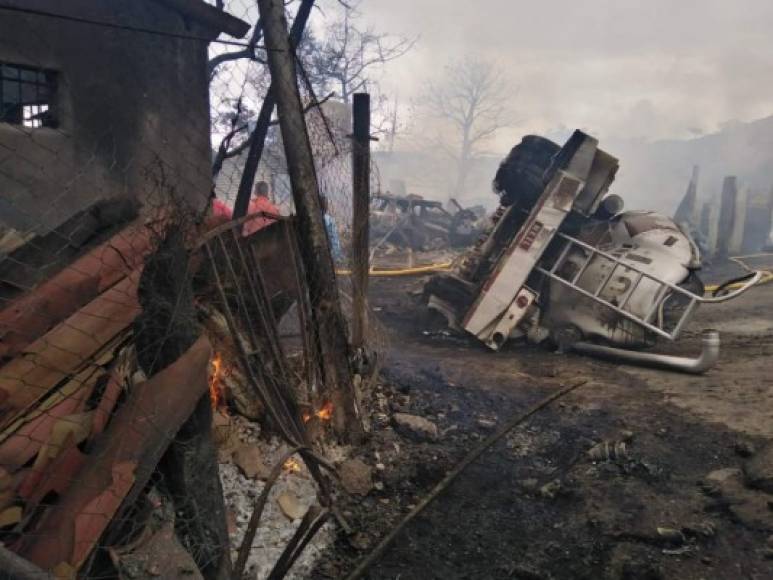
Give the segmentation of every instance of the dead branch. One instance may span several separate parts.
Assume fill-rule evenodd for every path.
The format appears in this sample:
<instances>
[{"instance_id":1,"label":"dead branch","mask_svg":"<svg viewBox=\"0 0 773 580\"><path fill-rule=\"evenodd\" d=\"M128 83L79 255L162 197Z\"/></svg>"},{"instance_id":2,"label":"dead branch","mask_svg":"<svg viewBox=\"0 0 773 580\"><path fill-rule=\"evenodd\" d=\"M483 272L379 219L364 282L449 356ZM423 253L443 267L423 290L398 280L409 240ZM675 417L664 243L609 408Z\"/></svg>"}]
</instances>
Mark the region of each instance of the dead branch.
<instances>
[{"instance_id":1,"label":"dead branch","mask_svg":"<svg viewBox=\"0 0 773 580\"><path fill-rule=\"evenodd\" d=\"M241 50L222 53L211 58L208 62L208 74L211 82L218 67L226 62L237 60L244 58L265 64L264 60L259 58L256 53L257 45L262 37L262 26L259 19L253 28L248 45ZM222 0L219 0L218 7L222 10Z\"/></svg>"},{"instance_id":2,"label":"dead branch","mask_svg":"<svg viewBox=\"0 0 773 580\"><path fill-rule=\"evenodd\" d=\"M223 162L227 159L237 156L249 148L250 142L250 138L245 139L238 145L230 149L230 144L235 136L249 129L249 124L246 123L232 129L221 141L220 145L213 161L213 176L216 176L222 168ZM336 95L332 92L321 99L316 99L304 108L304 115L319 107ZM274 119L269 124L270 127L278 125L278 120Z\"/></svg>"}]
</instances>

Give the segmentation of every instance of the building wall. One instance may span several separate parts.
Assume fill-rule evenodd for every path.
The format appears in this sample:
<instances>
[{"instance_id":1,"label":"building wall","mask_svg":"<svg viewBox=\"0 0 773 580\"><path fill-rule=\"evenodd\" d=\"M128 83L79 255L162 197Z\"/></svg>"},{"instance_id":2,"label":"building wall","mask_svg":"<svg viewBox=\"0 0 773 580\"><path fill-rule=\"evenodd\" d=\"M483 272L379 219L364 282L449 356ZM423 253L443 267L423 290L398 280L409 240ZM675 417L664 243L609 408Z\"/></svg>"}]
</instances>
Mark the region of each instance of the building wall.
<instances>
[{"instance_id":1,"label":"building wall","mask_svg":"<svg viewBox=\"0 0 773 580\"><path fill-rule=\"evenodd\" d=\"M119 196L138 196L147 211L171 194L191 205L201 207L207 200L211 187L208 90L206 41L111 28L41 16L0 10L0 61L52 69L58 72L58 90L56 100L57 128L28 128L0 123L0 197L16 211L1 211L0 220L17 229L33 225L40 233L54 227L97 200ZM207 33L184 20L181 15L151 0L68 0L0 0L0 5L12 5L177 34L204 37Z\"/></svg>"}]
</instances>

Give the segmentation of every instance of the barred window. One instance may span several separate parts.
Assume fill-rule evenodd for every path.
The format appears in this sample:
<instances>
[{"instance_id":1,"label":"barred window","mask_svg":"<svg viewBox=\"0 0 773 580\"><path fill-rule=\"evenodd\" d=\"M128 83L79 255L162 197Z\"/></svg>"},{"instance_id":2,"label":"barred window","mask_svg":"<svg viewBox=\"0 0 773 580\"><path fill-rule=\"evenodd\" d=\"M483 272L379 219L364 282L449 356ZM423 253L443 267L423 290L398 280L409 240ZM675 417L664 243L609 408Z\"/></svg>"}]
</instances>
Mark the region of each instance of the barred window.
<instances>
[{"instance_id":1,"label":"barred window","mask_svg":"<svg viewBox=\"0 0 773 580\"><path fill-rule=\"evenodd\" d=\"M4 63L0 62L0 122L14 124L32 128L56 126L54 99L56 88L56 73L52 71L33 67Z\"/></svg>"}]
</instances>

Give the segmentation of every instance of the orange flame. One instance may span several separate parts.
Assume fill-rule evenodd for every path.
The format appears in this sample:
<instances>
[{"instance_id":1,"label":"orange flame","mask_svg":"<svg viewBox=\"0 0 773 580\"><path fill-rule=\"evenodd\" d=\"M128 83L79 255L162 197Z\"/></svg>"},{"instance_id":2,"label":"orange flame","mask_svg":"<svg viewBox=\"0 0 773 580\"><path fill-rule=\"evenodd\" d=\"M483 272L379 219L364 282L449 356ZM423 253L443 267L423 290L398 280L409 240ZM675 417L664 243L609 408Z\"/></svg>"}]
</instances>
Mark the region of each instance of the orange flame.
<instances>
[{"instance_id":1,"label":"orange flame","mask_svg":"<svg viewBox=\"0 0 773 580\"><path fill-rule=\"evenodd\" d=\"M222 382L223 370L223 361L220 353L215 353L210 362L211 368L211 372L209 384L209 391L211 406L214 411L224 406L224 398L223 396L224 386Z\"/></svg>"},{"instance_id":2,"label":"orange flame","mask_svg":"<svg viewBox=\"0 0 773 580\"><path fill-rule=\"evenodd\" d=\"M326 402L320 409L313 413L305 412L302 417L304 423L308 422L312 417L316 417L322 421L327 421L331 420L333 413L333 406L332 402Z\"/></svg>"},{"instance_id":3,"label":"orange flame","mask_svg":"<svg viewBox=\"0 0 773 580\"><path fill-rule=\"evenodd\" d=\"M299 461L292 457L286 460L283 465L283 469L287 472L292 473L297 473L301 471L301 465Z\"/></svg>"},{"instance_id":4,"label":"orange flame","mask_svg":"<svg viewBox=\"0 0 773 580\"><path fill-rule=\"evenodd\" d=\"M332 402L328 402L318 411L317 411L316 415L319 419L323 421L327 421L331 420L333 413L333 406Z\"/></svg>"}]
</instances>

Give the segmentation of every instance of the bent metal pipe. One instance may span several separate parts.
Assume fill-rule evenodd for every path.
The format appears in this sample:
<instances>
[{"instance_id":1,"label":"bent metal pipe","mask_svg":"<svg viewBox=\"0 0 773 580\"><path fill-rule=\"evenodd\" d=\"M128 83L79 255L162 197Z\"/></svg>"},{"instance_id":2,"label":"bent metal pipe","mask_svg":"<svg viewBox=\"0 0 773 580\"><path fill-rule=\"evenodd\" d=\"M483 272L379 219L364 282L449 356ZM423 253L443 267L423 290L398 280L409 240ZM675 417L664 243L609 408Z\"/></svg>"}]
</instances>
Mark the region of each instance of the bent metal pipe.
<instances>
[{"instance_id":1,"label":"bent metal pipe","mask_svg":"<svg viewBox=\"0 0 773 580\"><path fill-rule=\"evenodd\" d=\"M585 342L579 342L572 345L571 349L577 352L615 361L670 370L692 374L703 374L715 365L719 358L720 342L719 331L708 329L702 332L702 353L696 358L682 357L653 353L640 352L604 346Z\"/></svg>"}]
</instances>

